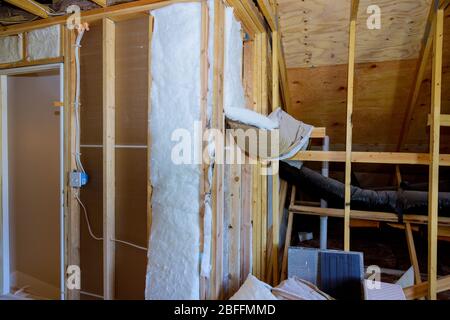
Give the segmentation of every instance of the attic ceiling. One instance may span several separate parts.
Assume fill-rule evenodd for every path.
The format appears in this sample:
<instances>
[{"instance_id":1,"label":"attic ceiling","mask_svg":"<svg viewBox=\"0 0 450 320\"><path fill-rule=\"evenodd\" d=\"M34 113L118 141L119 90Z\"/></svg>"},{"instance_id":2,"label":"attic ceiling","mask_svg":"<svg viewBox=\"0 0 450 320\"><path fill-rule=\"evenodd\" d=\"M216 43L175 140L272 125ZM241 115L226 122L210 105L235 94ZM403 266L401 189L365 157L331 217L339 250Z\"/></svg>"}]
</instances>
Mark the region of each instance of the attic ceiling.
<instances>
[{"instance_id":1,"label":"attic ceiling","mask_svg":"<svg viewBox=\"0 0 450 320\"><path fill-rule=\"evenodd\" d=\"M353 150L358 151L378 151L395 152L415 79L415 74L431 4L431 0L361 0L358 13L355 82L355 98L353 118ZM288 81L291 94L291 105L288 112L298 119L319 127L326 127L331 140L332 150L345 150L346 129L348 43L350 12L350 0L278 0L279 8L279 19L288 71ZM401 151L428 152L429 140L429 128L426 121L431 109L431 69L426 72L407 138ZM450 114L450 10L446 9L445 24L443 63L442 114ZM382 30L368 30L366 25L368 5L377 4L381 9ZM441 130L441 152L450 153L450 127ZM431 68L431 59L428 64Z\"/></svg>"},{"instance_id":2,"label":"attic ceiling","mask_svg":"<svg viewBox=\"0 0 450 320\"><path fill-rule=\"evenodd\" d=\"M346 64L348 57L348 36L351 0L278 0L279 8L279 19L282 32L287 67L291 68ZM418 57L429 11L432 0L360 0L357 25L357 40L356 63L412 59ZM381 10L381 30L368 30L367 21L370 15L366 11L370 5L378 5Z\"/></svg>"}]
</instances>

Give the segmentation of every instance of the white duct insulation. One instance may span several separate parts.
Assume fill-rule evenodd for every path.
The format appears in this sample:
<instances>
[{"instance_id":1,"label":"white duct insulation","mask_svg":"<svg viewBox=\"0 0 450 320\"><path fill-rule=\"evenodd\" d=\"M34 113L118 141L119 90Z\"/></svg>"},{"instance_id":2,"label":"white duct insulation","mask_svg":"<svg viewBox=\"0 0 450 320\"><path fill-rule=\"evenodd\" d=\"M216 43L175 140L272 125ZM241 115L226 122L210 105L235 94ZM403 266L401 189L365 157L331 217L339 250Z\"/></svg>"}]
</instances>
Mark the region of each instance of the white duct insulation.
<instances>
[{"instance_id":1,"label":"white duct insulation","mask_svg":"<svg viewBox=\"0 0 450 320\"><path fill-rule=\"evenodd\" d=\"M177 143L171 140L173 131L183 127L194 138L194 121L200 121L200 75L201 3L187 3L168 6L151 12L154 17L151 64L152 79L151 100L152 107L150 125L152 137L151 170L151 178L153 187L152 204L152 225L149 243L146 289L145 295L147 299L157 300L162 299L179 300L190 299L199 300L200 214L200 188L201 166L192 164L175 165L171 158L172 150Z\"/></svg>"},{"instance_id":2,"label":"white duct insulation","mask_svg":"<svg viewBox=\"0 0 450 320\"><path fill-rule=\"evenodd\" d=\"M61 29L60 25L55 25L50 27L33 30L27 33L27 59L32 60L38 60L42 59L55 58L60 56L61 38Z\"/></svg>"},{"instance_id":3,"label":"white duct insulation","mask_svg":"<svg viewBox=\"0 0 450 320\"><path fill-rule=\"evenodd\" d=\"M7 63L11 63L19 61L23 59L23 34L19 34L19 35L3 37L0 38L0 64Z\"/></svg>"}]
</instances>

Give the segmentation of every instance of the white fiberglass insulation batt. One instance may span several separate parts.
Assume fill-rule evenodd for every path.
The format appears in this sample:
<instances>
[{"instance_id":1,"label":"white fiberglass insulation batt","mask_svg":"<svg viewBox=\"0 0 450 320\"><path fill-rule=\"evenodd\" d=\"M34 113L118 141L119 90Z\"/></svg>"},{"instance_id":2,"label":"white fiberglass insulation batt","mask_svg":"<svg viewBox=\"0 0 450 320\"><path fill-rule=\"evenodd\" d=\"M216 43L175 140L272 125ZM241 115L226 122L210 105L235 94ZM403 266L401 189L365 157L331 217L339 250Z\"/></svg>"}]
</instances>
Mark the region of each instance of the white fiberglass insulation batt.
<instances>
[{"instance_id":1,"label":"white fiberglass insulation batt","mask_svg":"<svg viewBox=\"0 0 450 320\"><path fill-rule=\"evenodd\" d=\"M200 121L200 77L201 3L188 3L171 5L151 12L154 17L154 27L152 43L151 69L152 77L150 126L152 135L151 178L153 188L152 201L152 225L149 245L145 299L170 299L174 300L199 299L200 225L200 188L201 166L192 164L175 165L171 158L172 149L178 142L171 139L173 131L183 127L194 137L194 121Z\"/></svg>"},{"instance_id":2,"label":"white fiberglass insulation batt","mask_svg":"<svg viewBox=\"0 0 450 320\"><path fill-rule=\"evenodd\" d=\"M59 25L55 25L50 27L33 30L27 33L27 58L30 60L35 60L53 58L60 56L60 42L61 38L60 29L61 29Z\"/></svg>"},{"instance_id":3,"label":"white fiberglass insulation batt","mask_svg":"<svg viewBox=\"0 0 450 320\"><path fill-rule=\"evenodd\" d=\"M19 33L19 35L3 37L0 38L0 63L11 63L19 61L23 59L23 35Z\"/></svg>"}]
</instances>

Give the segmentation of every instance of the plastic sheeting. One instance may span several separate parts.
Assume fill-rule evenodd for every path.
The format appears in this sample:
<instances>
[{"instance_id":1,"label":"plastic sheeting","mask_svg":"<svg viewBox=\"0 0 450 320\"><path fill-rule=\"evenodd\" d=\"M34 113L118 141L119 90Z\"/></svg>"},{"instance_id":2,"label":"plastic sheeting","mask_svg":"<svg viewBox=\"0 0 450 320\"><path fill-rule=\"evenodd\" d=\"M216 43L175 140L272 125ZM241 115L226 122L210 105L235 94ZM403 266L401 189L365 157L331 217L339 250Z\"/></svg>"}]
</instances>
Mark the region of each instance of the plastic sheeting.
<instances>
[{"instance_id":1,"label":"plastic sheeting","mask_svg":"<svg viewBox=\"0 0 450 320\"><path fill-rule=\"evenodd\" d=\"M27 51L28 59L33 60L45 59L59 57L60 55L61 27L58 25L50 26L50 27L33 30L27 33Z\"/></svg>"},{"instance_id":2,"label":"plastic sheeting","mask_svg":"<svg viewBox=\"0 0 450 320\"><path fill-rule=\"evenodd\" d=\"M151 12L154 17L151 64L152 80L151 102L152 106L150 125L152 137L151 179L153 187L152 204L152 226L149 246L145 299L169 299L174 300L199 299L200 235L200 187L201 165L175 165L171 158L172 149L175 145L171 138L173 131L180 128L186 129L194 137L194 121L200 121L200 61L201 27L201 3L187 3L172 5Z\"/></svg>"},{"instance_id":3,"label":"plastic sheeting","mask_svg":"<svg viewBox=\"0 0 450 320\"><path fill-rule=\"evenodd\" d=\"M9 36L0 38L0 64L7 63L11 63L19 61L23 59L23 36L24 35L20 34L16 36Z\"/></svg>"}]
</instances>

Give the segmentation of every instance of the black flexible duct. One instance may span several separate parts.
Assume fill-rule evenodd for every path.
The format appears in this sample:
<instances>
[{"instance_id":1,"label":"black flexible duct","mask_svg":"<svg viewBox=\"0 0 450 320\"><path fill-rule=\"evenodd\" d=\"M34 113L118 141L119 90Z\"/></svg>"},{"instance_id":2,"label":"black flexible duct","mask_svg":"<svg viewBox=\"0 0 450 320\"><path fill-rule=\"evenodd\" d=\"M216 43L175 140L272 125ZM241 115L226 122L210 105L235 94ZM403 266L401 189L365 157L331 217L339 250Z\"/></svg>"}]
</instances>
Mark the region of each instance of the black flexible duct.
<instances>
[{"instance_id":1,"label":"black flexible duct","mask_svg":"<svg viewBox=\"0 0 450 320\"><path fill-rule=\"evenodd\" d=\"M403 214L427 214L428 210L428 192L403 190L393 191L374 191L351 186L351 202L352 208L359 210L379 211L390 212L399 214L400 221ZM343 203L345 196L345 185L338 181L324 176L304 166L300 169L295 168L284 162L280 162L280 177L290 183L296 185L304 192L314 195L318 195L322 198L330 202L338 202ZM450 217L450 193L439 193L439 216Z\"/></svg>"}]
</instances>

